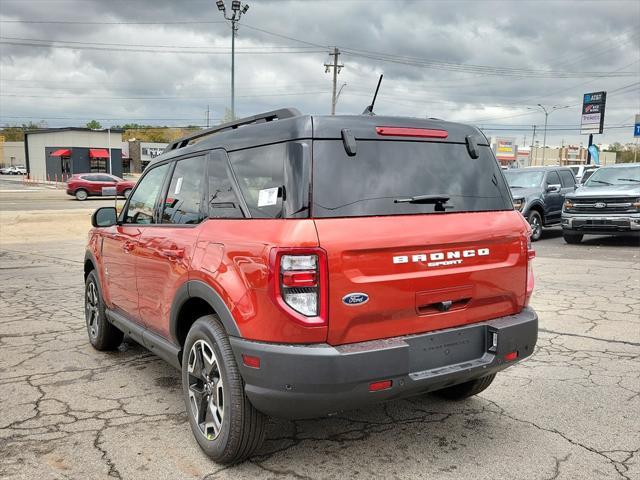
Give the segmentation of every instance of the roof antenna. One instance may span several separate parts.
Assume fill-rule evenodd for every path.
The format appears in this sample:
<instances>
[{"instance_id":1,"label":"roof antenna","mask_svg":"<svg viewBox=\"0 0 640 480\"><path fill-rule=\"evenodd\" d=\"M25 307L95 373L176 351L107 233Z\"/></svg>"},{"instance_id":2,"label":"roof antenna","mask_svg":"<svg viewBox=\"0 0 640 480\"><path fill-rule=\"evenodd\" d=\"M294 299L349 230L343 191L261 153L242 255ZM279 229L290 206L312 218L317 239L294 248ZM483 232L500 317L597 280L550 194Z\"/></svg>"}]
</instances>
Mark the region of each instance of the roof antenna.
<instances>
[{"instance_id":1,"label":"roof antenna","mask_svg":"<svg viewBox=\"0 0 640 480\"><path fill-rule=\"evenodd\" d=\"M368 106L366 108L363 112L362 115L375 115L373 112L374 105L377 97L378 92L383 76L382 74L381 74L377 85L373 99L371 104Z\"/></svg>"}]
</instances>

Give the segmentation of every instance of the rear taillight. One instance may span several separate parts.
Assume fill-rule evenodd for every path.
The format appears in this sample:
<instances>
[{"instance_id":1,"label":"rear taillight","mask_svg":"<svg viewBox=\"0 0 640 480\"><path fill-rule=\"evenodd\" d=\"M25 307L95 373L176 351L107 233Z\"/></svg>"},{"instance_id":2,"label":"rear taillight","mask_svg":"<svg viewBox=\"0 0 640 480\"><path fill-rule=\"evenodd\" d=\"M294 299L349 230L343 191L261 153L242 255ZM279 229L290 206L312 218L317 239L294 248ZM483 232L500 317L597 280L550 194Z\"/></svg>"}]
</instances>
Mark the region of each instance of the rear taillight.
<instances>
[{"instance_id":1,"label":"rear taillight","mask_svg":"<svg viewBox=\"0 0 640 480\"><path fill-rule=\"evenodd\" d=\"M527 273L526 282L525 301L525 305L528 305L533 292L534 286L534 279L532 262L535 257L535 250L533 250L530 235L527 238Z\"/></svg>"},{"instance_id":2,"label":"rear taillight","mask_svg":"<svg viewBox=\"0 0 640 480\"><path fill-rule=\"evenodd\" d=\"M274 249L272 253L271 266L272 289L274 301L295 321L307 326L321 326L326 324L327 299L327 277L326 256L324 250L313 248L315 249Z\"/></svg>"}]
</instances>

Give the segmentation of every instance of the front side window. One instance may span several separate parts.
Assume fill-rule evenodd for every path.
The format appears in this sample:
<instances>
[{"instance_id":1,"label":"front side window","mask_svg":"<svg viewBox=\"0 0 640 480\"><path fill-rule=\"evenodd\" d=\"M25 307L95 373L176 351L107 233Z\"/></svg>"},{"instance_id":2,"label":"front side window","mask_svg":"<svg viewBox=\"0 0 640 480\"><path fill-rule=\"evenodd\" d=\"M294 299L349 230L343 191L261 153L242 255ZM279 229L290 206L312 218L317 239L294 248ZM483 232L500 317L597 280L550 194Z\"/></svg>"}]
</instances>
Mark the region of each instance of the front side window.
<instances>
[{"instance_id":1,"label":"front side window","mask_svg":"<svg viewBox=\"0 0 640 480\"><path fill-rule=\"evenodd\" d=\"M556 171L552 171L547 174L546 183L548 185L561 185L560 179L557 172Z\"/></svg>"},{"instance_id":2,"label":"front side window","mask_svg":"<svg viewBox=\"0 0 640 480\"><path fill-rule=\"evenodd\" d=\"M570 171L566 170L560 170L559 173L562 182L562 186L565 187L574 187L575 185L575 180L573 175Z\"/></svg>"},{"instance_id":3,"label":"front side window","mask_svg":"<svg viewBox=\"0 0 640 480\"><path fill-rule=\"evenodd\" d=\"M169 164L164 164L154 168L144 175L133 192L130 197L126 214L124 219L124 223L135 224L150 224L155 223L154 218L154 208L159 194L162 188L163 182L169 168Z\"/></svg>"},{"instance_id":4,"label":"front side window","mask_svg":"<svg viewBox=\"0 0 640 480\"><path fill-rule=\"evenodd\" d=\"M199 224L204 218L202 205L204 196L205 162L205 156L199 156L177 161L167 193L161 218L161 223L172 224Z\"/></svg>"}]
</instances>

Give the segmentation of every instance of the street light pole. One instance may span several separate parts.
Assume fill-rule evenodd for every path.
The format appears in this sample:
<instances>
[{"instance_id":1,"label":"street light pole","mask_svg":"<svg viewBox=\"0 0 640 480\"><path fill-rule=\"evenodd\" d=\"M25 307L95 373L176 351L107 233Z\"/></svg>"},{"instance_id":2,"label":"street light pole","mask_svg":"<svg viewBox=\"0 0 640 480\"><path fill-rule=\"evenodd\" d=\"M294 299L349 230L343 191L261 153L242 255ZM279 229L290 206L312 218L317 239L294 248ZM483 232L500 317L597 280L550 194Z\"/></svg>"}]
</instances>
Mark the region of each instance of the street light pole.
<instances>
[{"instance_id":1,"label":"street light pole","mask_svg":"<svg viewBox=\"0 0 640 480\"><path fill-rule=\"evenodd\" d=\"M557 106L559 105L554 106L549 110L541 104L537 104L537 105L545 115L544 131L543 136L543 150L542 165L545 166L546 148L547 128L549 115L555 111L560 109L569 108L569 106Z\"/></svg>"},{"instance_id":2,"label":"street light pole","mask_svg":"<svg viewBox=\"0 0 640 480\"><path fill-rule=\"evenodd\" d=\"M221 11L225 19L231 22L232 34L232 49L231 72L231 114L233 119L235 119L235 42L235 38L238 28L237 24L244 13L245 15L249 8L249 4L241 4L241 0L232 0L231 7L232 13L231 17L227 15L226 7L223 0L217 0L216 5L219 11Z\"/></svg>"}]
</instances>

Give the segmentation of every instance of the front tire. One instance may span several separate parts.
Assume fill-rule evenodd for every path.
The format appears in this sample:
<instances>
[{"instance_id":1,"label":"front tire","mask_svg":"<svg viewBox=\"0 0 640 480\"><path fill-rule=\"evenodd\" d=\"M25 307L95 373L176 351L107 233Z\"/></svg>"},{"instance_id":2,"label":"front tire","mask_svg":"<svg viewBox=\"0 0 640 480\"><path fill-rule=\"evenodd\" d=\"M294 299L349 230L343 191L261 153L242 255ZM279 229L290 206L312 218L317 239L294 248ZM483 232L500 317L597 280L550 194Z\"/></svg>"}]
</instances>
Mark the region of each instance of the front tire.
<instances>
[{"instance_id":1,"label":"front tire","mask_svg":"<svg viewBox=\"0 0 640 480\"><path fill-rule=\"evenodd\" d=\"M583 234L577 234L563 233L563 237L566 243L569 244L578 244L582 241L583 237Z\"/></svg>"},{"instance_id":2,"label":"front tire","mask_svg":"<svg viewBox=\"0 0 640 480\"><path fill-rule=\"evenodd\" d=\"M435 391L434 394L444 399L457 401L458 400L463 400L480 393L490 386L495 378L496 374L492 374L477 379Z\"/></svg>"},{"instance_id":3,"label":"front tire","mask_svg":"<svg viewBox=\"0 0 640 480\"><path fill-rule=\"evenodd\" d=\"M528 215L527 220L530 225L532 229L532 233L531 240L536 241L540 239L542 234L542 226L543 222L540 213L533 209Z\"/></svg>"},{"instance_id":4,"label":"front tire","mask_svg":"<svg viewBox=\"0 0 640 480\"><path fill-rule=\"evenodd\" d=\"M249 401L244 391L244 383L240 374L226 333L215 315L209 315L199 318L191 327L184 345L182 364L182 380L185 403L190 425L195 438L202 450L215 461L222 464L232 464L240 462L251 456L263 443L265 428L265 416L256 410Z\"/></svg>"},{"instance_id":5,"label":"front tire","mask_svg":"<svg viewBox=\"0 0 640 480\"><path fill-rule=\"evenodd\" d=\"M116 349L122 342L123 338L123 333L110 323L106 319L105 307L96 273L93 269L88 275L85 284L85 315L87 330L90 342L93 347L99 351L112 350Z\"/></svg>"},{"instance_id":6,"label":"front tire","mask_svg":"<svg viewBox=\"0 0 640 480\"><path fill-rule=\"evenodd\" d=\"M87 191L83 189L80 189L75 192L75 198L80 201L83 201L87 199L88 197L88 193Z\"/></svg>"}]
</instances>

